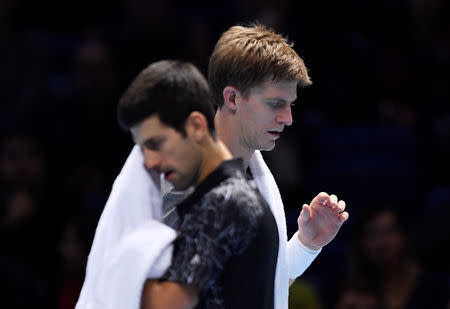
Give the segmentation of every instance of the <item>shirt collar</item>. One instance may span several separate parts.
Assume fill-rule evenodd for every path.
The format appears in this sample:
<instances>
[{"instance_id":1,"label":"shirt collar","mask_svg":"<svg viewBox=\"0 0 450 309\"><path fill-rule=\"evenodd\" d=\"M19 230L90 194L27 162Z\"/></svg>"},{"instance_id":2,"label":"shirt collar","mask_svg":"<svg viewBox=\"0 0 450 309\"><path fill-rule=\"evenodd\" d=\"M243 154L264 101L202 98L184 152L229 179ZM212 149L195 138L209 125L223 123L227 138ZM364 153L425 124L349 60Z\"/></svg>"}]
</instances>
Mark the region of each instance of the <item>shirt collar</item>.
<instances>
[{"instance_id":1,"label":"shirt collar","mask_svg":"<svg viewBox=\"0 0 450 309\"><path fill-rule=\"evenodd\" d=\"M240 158L235 158L233 159L224 161L212 172L199 184L195 188L193 192L187 198L177 205L177 210L182 218L187 211L188 211L193 204L194 204L202 197L221 182L228 178L232 176L238 171L244 175L243 160Z\"/></svg>"}]
</instances>

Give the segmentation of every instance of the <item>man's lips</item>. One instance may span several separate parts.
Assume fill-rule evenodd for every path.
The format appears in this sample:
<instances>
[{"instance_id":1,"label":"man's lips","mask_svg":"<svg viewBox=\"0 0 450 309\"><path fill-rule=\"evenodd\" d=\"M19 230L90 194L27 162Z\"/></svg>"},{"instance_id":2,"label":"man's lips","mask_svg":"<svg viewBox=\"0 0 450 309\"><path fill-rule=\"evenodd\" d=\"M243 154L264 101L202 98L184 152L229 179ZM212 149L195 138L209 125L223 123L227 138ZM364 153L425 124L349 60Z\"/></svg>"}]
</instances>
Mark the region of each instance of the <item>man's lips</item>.
<instances>
[{"instance_id":1,"label":"man's lips","mask_svg":"<svg viewBox=\"0 0 450 309\"><path fill-rule=\"evenodd\" d=\"M163 172L164 176L165 179L170 180L174 174L174 172L172 171L165 171L167 172Z\"/></svg>"},{"instance_id":2,"label":"man's lips","mask_svg":"<svg viewBox=\"0 0 450 309\"><path fill-rule=\"evenodd\" d=\"M280 137L282 131L268 131L268 133L272 136L277 138Z\"/></svg>"}]
</instances>

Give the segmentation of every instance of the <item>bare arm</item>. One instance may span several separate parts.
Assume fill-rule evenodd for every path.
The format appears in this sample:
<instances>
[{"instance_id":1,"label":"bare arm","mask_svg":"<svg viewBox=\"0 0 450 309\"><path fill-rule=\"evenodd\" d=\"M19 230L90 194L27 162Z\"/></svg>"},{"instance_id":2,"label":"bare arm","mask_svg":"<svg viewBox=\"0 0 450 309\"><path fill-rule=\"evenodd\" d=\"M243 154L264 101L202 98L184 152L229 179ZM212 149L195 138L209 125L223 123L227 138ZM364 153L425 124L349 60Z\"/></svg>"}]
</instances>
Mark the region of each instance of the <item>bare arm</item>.
<instances>
[{"instance_id":1,"label":"bare arm","mask_svg":"<svg viewBox=\"0 0 450 309\"><path fill-rule=\"evenodd\" d=\"M168 309L192 309L199 303L199 292L195 287L179 283L168 281L161 281L148 279L145 283L142 294L141 301L141 309L157 309L161 308Z\"/></svg>"}]
</instances>

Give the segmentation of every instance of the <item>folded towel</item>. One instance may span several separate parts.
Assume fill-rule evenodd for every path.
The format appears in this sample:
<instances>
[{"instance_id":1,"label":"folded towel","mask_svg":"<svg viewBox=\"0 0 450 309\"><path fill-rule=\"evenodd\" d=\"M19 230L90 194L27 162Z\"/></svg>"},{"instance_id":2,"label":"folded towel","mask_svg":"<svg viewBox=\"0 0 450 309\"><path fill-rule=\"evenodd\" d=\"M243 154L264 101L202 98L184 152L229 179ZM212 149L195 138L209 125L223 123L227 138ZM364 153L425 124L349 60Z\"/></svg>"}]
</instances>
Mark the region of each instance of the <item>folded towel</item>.
<instances>
[{"instance_id":1,"label":"folded towel","mask_svg":"<svg viewBox=\"0 0 450 309\"><path fill-rule=\"evenodd\" d=\"M172 254L172 243L175 238L175 232L169 227L155 220L151 220L135 230L122 239L114 249L110 251L105 260L105 264L101 269L94 286L93 308L132 308L139 309L143 285L147 278L158 278L162 276L170 265Z\"/></svg>"}]
</instances>

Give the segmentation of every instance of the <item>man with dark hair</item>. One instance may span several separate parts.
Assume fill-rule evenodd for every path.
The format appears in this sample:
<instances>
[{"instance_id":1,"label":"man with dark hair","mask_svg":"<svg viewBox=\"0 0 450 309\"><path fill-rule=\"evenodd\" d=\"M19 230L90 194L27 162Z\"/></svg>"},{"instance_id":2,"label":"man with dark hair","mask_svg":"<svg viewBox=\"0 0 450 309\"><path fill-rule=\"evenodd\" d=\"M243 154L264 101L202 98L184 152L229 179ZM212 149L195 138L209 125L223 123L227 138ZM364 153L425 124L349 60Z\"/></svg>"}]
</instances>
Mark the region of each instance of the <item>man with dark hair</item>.
<instances>
[{"instance_id":1,"label":"man with dark hair","mask_svg":"<svg viewBox=\"0 0 450 309\"><path fill-rule=\"evenodd\" d=\"M178 61L160 61L152 64L140 73L124 93L118 105L119 120L122 126L131 132L134 140L143 152L145 169L164 175L164 179L170 182L176 190L184 190L193 185L194 191L176 207L180 216L171 264L161 278L147 279L143 285L140 308L274 308L274 281L278 250L278 236L276 223L270 208L252 181L246 180L242 159L234 159L223 143L215 137L213 124L214 118L212 99L206 79L192 64ZM146 235L157 238L161 235ZM131 212L134 205L129 205Z\"/></svg>"},{"instance_id":2,"label":"man with dark hair","mask_svg":"<svg viewBox=\"0 0 450 309\"><path fill-rule=\"evenodd\" d=\"M118 119L121 126L124 130L129 130L135 125L142 121L150 115L157 114L161 121L185 135L184 127L188 117L192 111L197 111L201 113L206 117L209 131L213 137L215 133L214 124L214 110L211 101L211 94L207 82L201 73L194 67L186 63L174 61L159 61L151 65L141 72L126 90L119 101L118 108Z\"/></svg>"}]
</instances>

